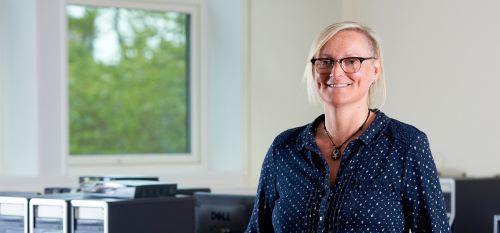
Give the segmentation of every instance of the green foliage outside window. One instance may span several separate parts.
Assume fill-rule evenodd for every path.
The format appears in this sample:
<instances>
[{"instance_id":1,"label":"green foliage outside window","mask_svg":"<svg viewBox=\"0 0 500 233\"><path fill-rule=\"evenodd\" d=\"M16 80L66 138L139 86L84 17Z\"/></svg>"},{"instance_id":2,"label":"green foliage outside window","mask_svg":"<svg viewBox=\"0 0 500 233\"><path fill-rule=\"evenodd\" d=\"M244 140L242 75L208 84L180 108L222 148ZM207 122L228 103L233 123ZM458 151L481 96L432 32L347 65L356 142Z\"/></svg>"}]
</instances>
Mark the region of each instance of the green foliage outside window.
<instances>
[{"instance_id":1,"label":"green foliage outside window","mask_svg":"<svg viewBox=\"0 0 500 233\"><path fill-rule=\"evenodd\" d=\"M68 75L70 155L93 154L145 154L168 153L189 153L189 147L189 49L189 15L184 13L137 10L121 8L108 8L67 5L68 31Z\"/></svg>"}]
</instances>

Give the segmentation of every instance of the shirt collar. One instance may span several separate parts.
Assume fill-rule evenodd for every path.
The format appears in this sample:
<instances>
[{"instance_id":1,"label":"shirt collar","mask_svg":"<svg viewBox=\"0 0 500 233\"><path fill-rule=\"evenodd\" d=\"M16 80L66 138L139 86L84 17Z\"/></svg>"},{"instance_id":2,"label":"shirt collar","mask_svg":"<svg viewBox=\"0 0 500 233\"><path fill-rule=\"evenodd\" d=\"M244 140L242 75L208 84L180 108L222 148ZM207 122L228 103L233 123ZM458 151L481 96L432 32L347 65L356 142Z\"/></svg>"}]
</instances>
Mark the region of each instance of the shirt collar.
<instances>
[{"instance_id":1,"label":"shirt collar","mask_svg":"<svg viewBox=\"0 0 500 233\"><path fill-rule=\"evenodd\" d=\"M306 126L304 130L302 131L297 139L297 145L299 150L301 150L305 148L314 152L320 155L320 151L315 141L315 138L316 130L319 124L324 121L325 117L323 113L322 115L318 116L313 122L307 125Z\"/></svg>"},{"instance_id":2,"label":"shirt collar","mask_svg":"<svg viewBox=\"0 0 500 233\"><path fill-rule=\"evenodd\" d=\"M316 118L313 122L307 125L303 131L302 131L297 139L297 145L299 150L305 148L319 154L320 151L315 141L315 136L318 125L324 121L325 116L322 114ZM380 131L385 128L390 118L385 115L385 114L378 109L372 110L377 114L374 120L370 125L357 139L366 145L373 141L379 134Z\"/></svg>"},{"instance_id":3,"label":"shirt collar","mask_svg":"<svg viewBox=\"0 0 500 233\"><path fill-rule=\"evenodd\" d=\"M385 128L390 118L386 116L383 112L377 109L373 110L376 114L377 114L374 120L370 125L358 138L358 139L366 145L370 143L374 140L379 136L381 131Z\"/></svg>"}]
</instances>

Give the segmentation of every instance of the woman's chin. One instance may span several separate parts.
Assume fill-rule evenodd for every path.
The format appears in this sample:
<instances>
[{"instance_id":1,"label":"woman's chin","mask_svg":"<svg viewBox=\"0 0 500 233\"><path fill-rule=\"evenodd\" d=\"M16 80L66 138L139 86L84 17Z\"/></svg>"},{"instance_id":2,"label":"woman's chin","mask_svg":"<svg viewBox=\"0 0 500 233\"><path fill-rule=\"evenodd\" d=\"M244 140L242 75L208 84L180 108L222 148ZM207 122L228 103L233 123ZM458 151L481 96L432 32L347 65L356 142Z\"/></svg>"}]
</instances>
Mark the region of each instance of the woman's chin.
<instances>
[{"instance_id":1,"label":"woman's chin","mask_svg":"<svg viewBox=\"0 0 500 233\"><path fill-rule=\"evenodd\" d=\"M350 99L340 98L330 98L328 99L323 99L324 103L330 106L335 107L340 107L348 105L351 101L348 100Z\"/></svg>"},{"instance_id":2,"label":"woman's chin","mask_svg":"<svg viewBox=\"0 0 500 233\"><path fill-rule=\"evenodd\" d=\"M323 98L322 96L323 103L331 107L337 108L341 107L354 106L359 106L359 105L364 103L368 103L368 99L362 98L355 98L351 96L348 96L345 95L341 96L331 96L328 98Z\"/></svg>"}]
</instances>

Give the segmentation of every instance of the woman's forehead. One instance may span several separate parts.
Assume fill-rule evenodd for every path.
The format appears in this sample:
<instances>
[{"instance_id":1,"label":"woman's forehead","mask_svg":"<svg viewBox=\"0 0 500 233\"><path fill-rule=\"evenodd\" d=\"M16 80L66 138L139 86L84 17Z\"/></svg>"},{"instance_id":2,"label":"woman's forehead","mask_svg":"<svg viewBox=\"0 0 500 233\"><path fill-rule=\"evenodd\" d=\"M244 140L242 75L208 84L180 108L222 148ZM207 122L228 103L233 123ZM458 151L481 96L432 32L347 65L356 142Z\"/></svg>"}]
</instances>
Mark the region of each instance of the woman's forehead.
<instances>
[{"instance_id":1,"label":"woman's forehead","mask_svg":"<svg viewBox=\"0 0 500 233\"><path fill-rule=\"evenodd\" d=\"M365 56L373 51L369 38L361 32L353 30L344 30L337 33L331 38L327 41L325 45L321 48L318 54L321 55L326 55L334 53L333 55L337 55L336 53L342 53L338 55L363 55Z\"/></svg>"}]
</instances>

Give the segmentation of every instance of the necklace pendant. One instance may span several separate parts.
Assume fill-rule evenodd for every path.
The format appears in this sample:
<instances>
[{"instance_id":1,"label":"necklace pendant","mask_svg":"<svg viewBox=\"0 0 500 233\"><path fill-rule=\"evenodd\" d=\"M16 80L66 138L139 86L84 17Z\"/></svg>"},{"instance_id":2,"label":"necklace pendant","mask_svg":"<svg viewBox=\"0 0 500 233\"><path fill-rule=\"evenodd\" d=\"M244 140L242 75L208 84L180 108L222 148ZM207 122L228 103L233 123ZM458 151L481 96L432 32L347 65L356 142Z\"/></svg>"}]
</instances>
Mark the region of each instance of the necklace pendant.
<instances>
[{"instance_id":1,"label":"necklace pendant","mask_svg":"<svg viewBox=\"0 0 500 233\"><path fill-rule=\"evenodd\" d=\"M339 149L334 147L332 150L331 157L333 160L338 160L340 157L340 151Z\"/></svg>"}]
</instances>

